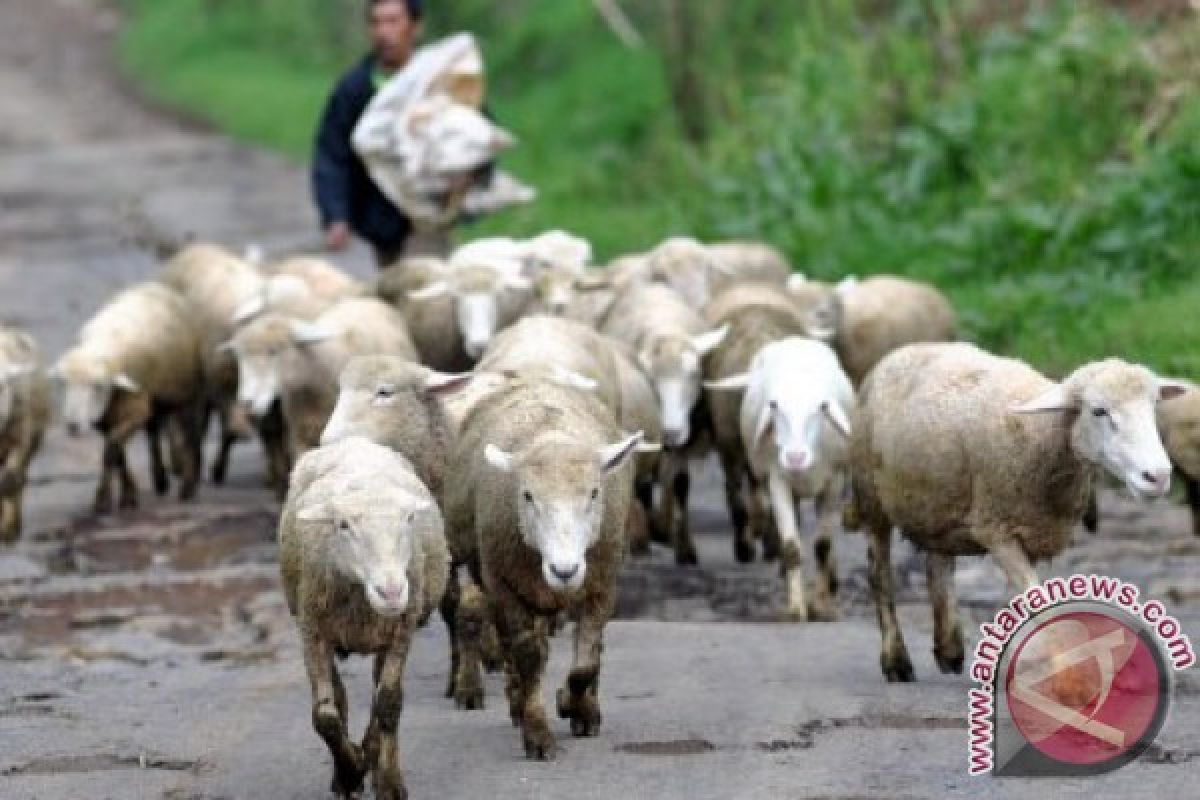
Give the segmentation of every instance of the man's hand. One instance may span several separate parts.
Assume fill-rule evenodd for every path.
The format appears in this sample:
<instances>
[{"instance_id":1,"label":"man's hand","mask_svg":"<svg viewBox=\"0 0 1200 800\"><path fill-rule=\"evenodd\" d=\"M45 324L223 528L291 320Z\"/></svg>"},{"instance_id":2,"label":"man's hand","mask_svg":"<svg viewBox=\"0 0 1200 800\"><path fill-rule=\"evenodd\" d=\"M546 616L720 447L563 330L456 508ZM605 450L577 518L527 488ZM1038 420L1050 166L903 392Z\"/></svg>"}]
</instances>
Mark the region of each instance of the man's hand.
<instances>
[{"instance_id":1,"label":"man's hand","mask_svg":"<svg viewBox=\"0 0 1200 800\"><path fill-rule=\"evenodd\" d=\"M329 251L338 252L346 249L350 242L351 236L351 231L349 225L345 222L335 222L328 227L325 236L325 246Z\"/></svg>"}]
</instances>

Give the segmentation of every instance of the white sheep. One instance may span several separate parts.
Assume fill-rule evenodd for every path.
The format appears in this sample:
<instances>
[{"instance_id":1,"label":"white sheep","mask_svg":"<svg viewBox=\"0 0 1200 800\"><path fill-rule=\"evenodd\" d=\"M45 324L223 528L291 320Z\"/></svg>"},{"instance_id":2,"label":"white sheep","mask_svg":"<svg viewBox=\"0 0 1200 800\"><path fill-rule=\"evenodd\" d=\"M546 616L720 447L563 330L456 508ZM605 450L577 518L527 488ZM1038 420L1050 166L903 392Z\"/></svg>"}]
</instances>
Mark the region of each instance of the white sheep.
<instances>
[{"instance_id":1,"label":"white sheep","mask_svg":"<svg viewBox=\"0 0 1200 800\"><path fill-rule=\"evenodd\" d=\"M705 385L712 390L744 390L740 412L741 443L756 487L765 487L779 532L789 618L800 621L812 618L829 618L834 615L833 600L837 581L832 542L840 524L848 464L849 412L853 407L854 391L830 346L808 338L793 337L769 343L756 353L747 372ZM818 570L818 588L813 602L806 599L795 501L812 500L818 519L814 548Z\"/></svg>"},{"instance_id":2,"label":"white sheep","mask_svg":"<svg viewBox=\"0 0 1200 800\"><path fill-rule=\"evenodd\" d=\"M1036 585L1035 563L1062 553L1083 513L1098 467L1105 470L1139 496L1160 497L1169 489L1171 468L1155 425L1156 405L1187 390L1183 385L1158 378L1150 370L1115 359L1086 364L1056 384L1020 361L994 356L968 344L919 344L905 346L884 357L863 383L852 423L851 461L854 514L869 534L870 579L883 639L881 666L888 681L912 681L913 671L895 615L890 550L892 526L928 553L928 580L934 613L934 654L941 670L961 672L965 655L953 597L954 556L990 554L1018 592Z\"/></svg>"}]
</instances>

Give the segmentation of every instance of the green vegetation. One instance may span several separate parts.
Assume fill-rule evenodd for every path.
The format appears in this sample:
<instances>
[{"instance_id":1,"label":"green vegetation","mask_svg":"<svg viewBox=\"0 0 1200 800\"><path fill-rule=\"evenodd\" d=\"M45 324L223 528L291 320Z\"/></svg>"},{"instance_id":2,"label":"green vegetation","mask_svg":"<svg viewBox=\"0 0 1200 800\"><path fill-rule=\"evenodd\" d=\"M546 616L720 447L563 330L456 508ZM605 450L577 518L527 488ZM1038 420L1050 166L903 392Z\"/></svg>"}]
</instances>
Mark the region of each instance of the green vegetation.
<instances>
[{"instance_id":1,"label":"green vegetation","mask_svg":"<svg viewBox=\"0 0 1200 800\"><path fill-rule=\"evenodd\" d=\"M480 223L470 233L528 233L561 226L590 237L604 256L646 247L675 231L707 238L754 237L779 245L804 272L822 278L890 271L929 280L946 289L962 311L969 336L996 350L1018 354L1057 374L1086 359L1114 353L1148 362L1163 370L1200 379L1199 279L1193 272L1200 259L1200 21L1184 9L1169 20L1132 19L1113 7L1138 3L974 3L955 0L714 0L704 3L624 2L649 45L626 50L585 0L459 0L434 4L433 31L469 29L481 35L492 75L491 102L499 119L522 138L505 165L541 190L539 203ZM304 158L324 95L357 50L358 0L129 0L131 22L121 45L125 64L158 97L195 113L240 136ZM664 15L688 7L693 58L678 49L678 29ZM707 138L683 137L679 118L700 115ZM996 7L1026 6L1033 10L998 19ZM683 93L676 79L690 67L697 80Z\"/></svg>"}]
</instances>

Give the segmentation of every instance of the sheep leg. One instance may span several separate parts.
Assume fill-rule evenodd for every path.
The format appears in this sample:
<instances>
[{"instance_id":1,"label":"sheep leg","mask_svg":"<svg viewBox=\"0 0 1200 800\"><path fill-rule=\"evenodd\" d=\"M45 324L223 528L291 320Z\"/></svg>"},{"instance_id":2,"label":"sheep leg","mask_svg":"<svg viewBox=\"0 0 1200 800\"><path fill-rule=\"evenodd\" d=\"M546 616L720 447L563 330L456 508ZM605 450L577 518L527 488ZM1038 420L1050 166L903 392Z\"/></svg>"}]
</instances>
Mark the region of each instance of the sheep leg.
<instances>
[{"instance_id":1,"label":"sheep leg","mask_svg":"<svg viewBox=\"0 0 1200 800\"><path fill-rule=\"evenodd\" d=\"M24 449L16 449L9 453L0 476L0 543L13 543L19 538L21 531L22 496L24 488L27 460L24 456Z\"/></svg>"},{"instance_id":2,"label":"sheep leg","mask_svg":"<svg viewBox=\"0 0 1200 800\"><path fill-rule=\"evenodd\" d=\"M403 691L402 680L410 642L409 632L405 629L396 636L390 648L377 656L375 667L375 692L372 707L372 714L364 744L366 764L373 772L373 787L377 800L404 800L407 796L402 774L397 737L398 724L403 704Z\"/></svg>"},{"instance_id":3,"label":"sheep leg","mask_svg":"<svg viewBox=\"0 0 1200 800\"><path fill-rule=\"evenodd\" d=\"M944 673L962 674L965 654L961 628L958 620L954 590L955 556L929 552L927 556L926 569L934 621L934 656L940 670Z\"/></svg>"},{"instance_id":4,"label":"sheep leg","mask_svg":"<svg viewBox=\"0 0 1200 800\"><path fill-rule=\"evenodd\" d=\"M112 510L112 480L115 469L115 457L114 452L119 446L106 438L102 452L102 467L94 497L93 506L93 511L98 514L106 514Z\"/></svg>"},{"instance_id":5,"label":"sheep leg","mask_svg":"<svg viewBox=\"0 0 1200 800\"><path fill-rule=\"evenodd\" d=\"M21 511L19 495L11 495L5 494L0 499L0 543L9 544L15 543L19 537L21 530Z\"/></svg>"},{"instance_id":6,"label":"sheep leg","mask_svg":"<svg viewBox=\"0 0 1200 800\"><path fill-rule=\"evenodd\" d=\"M524 748L527 758L534 760L553 760L557 753L556 741L549 728L542 700L541 685L548 654L547 621L545 617L536 617L526 609L519 598L497 581L496 594L494 598L497 624L502 640L507 643L512 674L516 681L509 699L514 711L519 713Z\"/></svg>"},{"instance_id":7,"label":"sheep leg","mask_svg":"<svg viewBox=\"0 0 1200 800\"><path fill-rule=\"evenodd\" d=\"M652 474L650 477L639 477L635 482L635 496L643 512L647 536L645 552L649 552L649 541L655 541L663 542L665 536L658 528L658 519L654 512L654 492L655 480Z\"/></svg>"},{"instance_id":8,"label":"sheep leg","mask_svg":"<svg viewBox=\"0 0 1200 800\"><path fill-rule=\"evenodd\" d=\"M752 471L747 471L747 480L746 503L749 515L750 534L752 538L762 538L763 561L775 561L780 557L781 545L779 533L772 514L768 512L770 501L763 483Z\"/></svg>"},{"instance_id":9,"label":"sheep leg","mask_svg":"<svg viewBox=\"0 0 1200 800\"><path fill-rule=\"evenodd\" d=\"M894 593L894 580L891 559L891 527L887 522L875 520L870 526L868 542L868 567L870 587L875 601L878 621L882 637L881 668L888 682L913 682L916 678L905 646L895 610Z\"/></svg>"},{"instance_id":10,"label":"sheep leg","mask_svg":"<svg viewBox=\"0 0 1200 800\"><path fill-rule=\"evenodd\" d=\"M1089 533L1095 534L1098 530L1099 519L1098 498L1098 493L1094 485L1089 492L1082 521L1085 528Z\"/></svg>"},{"instance_id":11,"label":"sheep leg","mask_svg":"<svg viewBox=\"0 0 1200 800\"><path fill-rule=\"evenodd\" d=\"M1191 511L1193 535L1200 536L1200 483L1194 478L1184 475L1183 480L1187 502Z\"/></svg>"},{"instance_id":12,"label":"sheep leg","mask_svg":"<svg viewBox=\"0 0 1200 800\"><path fill-rule=\"evenodd\" d=\"M194 498L197 489L199 468L195 436L190 417L186 412L180 412L168 419L167 432L171 452L181 480L179 499L185 501Z\"/></svg>"},{"instance_id":13,"label":"sheep leg","mask_svg":"<svg viewBox=\"0 0 1200 800\"><path fill-rule=\"evenodd\" d=\"M740 563L748 563L754 561L755 549L751 539L752 531L749 525L749 515L742 495L744 467L738 454L727 452L727 448L719 448L719 457L722 468L726 501L734 531L734 539L733 543L735 559Z\"/></svg>"},{"instance_id":14,"label":"sheep leg","mask_svg":"<svg viewBox=\"0 0 1200 800\"><path fill-rule=\"evenodd\" d=\"M768 475L768 488L772 509L780 534L782 545L781 567L785 583L787 605L786 614L790 620L800 622L808 620L809 612L805 594L802 550L800 546L798 525L792 492L785 477L773 468Z\"/></svg>"},{"instance_id":15,"label":"sheep leg","mask_svg":"<svg viewBox=\"0 0 1200 800\"><path fill-rule=\"evenodd\" d=\"M452 565L446 587L439 605L439 612L446 626L450 647L450 666L446 689L443 695L447 698L454 698L458 668L460 660L457 618L461 597L461 589L456 571Z\"/></svg>"},{"instance_id":16,"label":"sheep leg","mask_svg":"<svg viewBox=\"0 0 1200 800\"><path fill-rule=\"evenodd\" d=\"M481 663L482 641L488 612L487 599L480 587L472 582L462 591L456 618L457 640L457 661L453 681L453 695L457 708L465 710L483 710L485 694ZM456 660L452 653L452 661Z\"/></svg>"},{"instance_id":17,"label":"sheep leg","mask_svg":"<svg viewBox=\"0 0 1200 800\"><path fill-rule=\"evenodd\" d=\"M1004 534L999 534L991 537L980 537L982 541L992 541L988 549L994 560L1006 575L1011 589L1015 592L1023 592L1038 583L1037 574L1024 550L1017 541Z\"/></svg>"},{"instance_id":18,"label":"sheep leg","mask_svg":"<svg viewBox=\"0 0 1200 800\"><path fill-rule=\"evenodd\" d=\"M813 545L815 559L817 570L817 581L814 599L810 607L810 614L813 618L828 621L835 619L837 615L836 603L834 599L838 588L837 567L833 547L834 538L839 529L841 509L837 499L841 497L840 485L824 490L816 499L817 527Z\"/></svg>"},{"instance_id":19,"label":"sheep leg","mask_svg":"<svg viewBox=\"0 0 1200 800\"><path fill-rule=\"evenodd\" d=\"M644 555L650 553L650 542L648 516L647 508L638 496L635 501L629 504L625 528L629 552L636 555ZM640 495L640 485L635 483L635 492Z\"/></svg>"},{"instance_id":20,"label":"sheep leg","mask_svg":"<svg viewBox=\"0 0 1200 800\"><path fill-rule=\"evenodd\" d=\"M698 561L687 518L688 499L690 491L690 476L686 457L678 452L673 452L663 461L667 464L666 475L670 484L664 492L663 503L664 510L663 523L670 536L675 552L676 563L680 565L696 565Z\"/></svg>"},{"instance_id":21,"label":"sheep leg","mask_svg":"<svg viewBox=\"0 0 1200 800\"><path fill-rule=\"evenodd\" d=\"M557 697L558 717L570 720L572 734L577 737L596 736L602 720L598 699L598 680L603 642L603 630L613 610L613 602L611 598L602 603L589 603L582 611L576 623L573 663L567 678L566 686L558 690Z\"/></svg>"},{"instance_id":22,"label":"sheep leg","mask_svg":"<svg viewBox=\"0 0 1200 800\"><path fill-rule=\"evenodd\" d=\"M157 415L152 415L146 424L145 430L155 493L159 496L165 495L169 487L169 477L164 461L161 448L161 417Z\"/></svg>"},{"instance_id":23,"label":"sheep leg","mask_svg":"<svg viewBox=\"0 0 1200 800\"><path fill-rule=\"evenodd\" d=\"M275 404L267 414L256 422L256 427L265 452L267 468L267 481L269 486L274 489L278 499L283 500L286 494L288 479L291 467L286 426L279 405Z\"/></svg>"},{"instance_id":24,"label":"sheep leg","mask_svg":"<svg viewBox=\"0 0 1200 800\"><path fill-rule=\"evenodd\" d=\"M318 636L306 632L304 639L304 659L310 682L313 699L312 717L314 729L327 745L334 760L334 773L331 791L342 797L349 797L361 790L365 771L365 764L362 749L349 740L345 719L338 706L338 693L337 686L340 682L329 645Z\"/></svg>"}]
</instances>

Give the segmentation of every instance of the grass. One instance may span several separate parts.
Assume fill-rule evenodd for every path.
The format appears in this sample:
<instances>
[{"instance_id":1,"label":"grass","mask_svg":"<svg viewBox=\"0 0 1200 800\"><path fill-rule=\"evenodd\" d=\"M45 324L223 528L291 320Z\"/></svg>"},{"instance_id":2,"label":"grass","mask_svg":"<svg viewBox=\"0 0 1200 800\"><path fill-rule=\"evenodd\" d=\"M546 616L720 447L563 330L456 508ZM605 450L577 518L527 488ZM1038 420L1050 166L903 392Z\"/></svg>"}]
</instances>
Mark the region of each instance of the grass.
<instances>
[{"instance_id":1,"label":"grass","mask_svg":"<svg viewBox=\"0 0 1200 800\"><path fill-rule=\"evenodd\" d=\"M460 0L434 6L433 31L469 29L480 33L493 79L490 97L495 113L522 140L505 165L541 191L538 203L476 224L466 235L501 232L521 235L561 226L590 237L603 257L646 247L672 233L765 239L785 249L799 269L820 277L892 272L932 281L948 292L961 311L968 336L995 350L1016 354L1057 375L1089 359L1117 353L1174 374L1200 379L1200 316L1188 312L1200 298L1200 91L1200 22L1186 13L1165 23L1131 19L1101 2L1030 2L1030 12L986 20L997 5L946 0L829 0L784 4L771 0L710 0L701 19L702 87L712 135L700 145L685 141L677 124L663 52L666 30L654 3L624 3L652 46L627 51L583 0ZM131 21L121 44L124 64L156 97L199 115L237 136L304 159L328 85L358 54L352 0L128 0Z\"/></svg>"}]
</instances>

